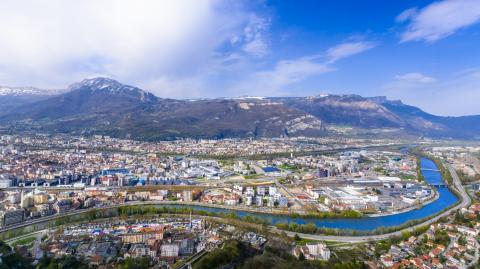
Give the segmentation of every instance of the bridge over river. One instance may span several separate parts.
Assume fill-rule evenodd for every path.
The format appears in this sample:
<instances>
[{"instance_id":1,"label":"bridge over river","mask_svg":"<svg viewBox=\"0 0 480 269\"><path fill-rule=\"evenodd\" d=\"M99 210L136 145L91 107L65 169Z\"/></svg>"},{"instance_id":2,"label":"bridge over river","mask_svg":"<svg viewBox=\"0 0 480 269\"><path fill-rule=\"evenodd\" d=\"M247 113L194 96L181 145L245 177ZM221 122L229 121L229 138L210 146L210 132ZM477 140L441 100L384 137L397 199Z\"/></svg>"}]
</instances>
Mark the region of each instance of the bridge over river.
<instances>
[{"instance_id":1,"label":"bridge over river","mask_svg":"<svg viewBox=\"0 0 480 269\"><path fill-rule=\"evenodd\" d=\"M422 171L434 171L439 172L441 171L437 169L427 168L421 168Z\"/></svg>"},{"instance_id":2,"label":"bridge over river","mask_svg":"<svg viewBox=\"0 0 480 269\"><path fill-rule=\"evenodd\" d=\"M248 215L257 217L265 220L274 225L278 223L289 223L293 222L300 224L311 223L320 228L347 229L361 231L371 231L381 227L393 227L398 226L410 221L423 219L434 215L436 216L422 223L404 230L411 230L417 228L422 225L428 225L460 208L468 206L471 202L453 168L449 167L453 180L453 186L460 194L462 201L456 205L460 197L456 197L448 188L438 188L439 199L436 200L420 208L396 214L376 217L348 218L332 218L318 219L299 216L293 217L289 216L229 209L225 208L216 208L199 205L175 204L168 205L163 203L155 206L164 207L175 207L180 208L185 207L197 210L202 210L214 213L230 213L235 212L238 216L243 217ZM363 242L373 240L379 240L394 236L401 235L401 231L386 234L366 236L336 236L300 234L301 238L320 240L324 240L350 242ZM435 170L436 167L434 162L426 158L422 158L422 167L427 168L422 171L428 184L440 186L445 184L441 174ZM0 229L0 234L34 224L52 221L63 216L86 213L89 210L79 210L75 212L70 212L64 215L55 215L22 223L18 225L7 227ZM110 206L114 208L124 206L120 204ZM294 232L287 232L287 235L294 236ZM139 205L146 205L146 203L139 203ZM446 208L450 208L443 212Z\"/></svg>"}]
</instances>

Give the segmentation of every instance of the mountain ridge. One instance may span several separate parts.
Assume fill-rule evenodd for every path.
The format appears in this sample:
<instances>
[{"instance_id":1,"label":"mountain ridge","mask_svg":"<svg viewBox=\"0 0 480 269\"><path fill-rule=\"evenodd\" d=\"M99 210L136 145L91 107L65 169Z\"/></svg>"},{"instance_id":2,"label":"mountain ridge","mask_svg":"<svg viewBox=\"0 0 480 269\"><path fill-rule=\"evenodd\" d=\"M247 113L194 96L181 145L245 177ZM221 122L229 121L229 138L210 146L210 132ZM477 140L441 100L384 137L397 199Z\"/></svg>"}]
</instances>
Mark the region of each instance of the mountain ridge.
<instances>
[{"instance_id":1,"label":"mountain ridge","mask_svg":"<svg viewBox=\"0 0 480 269\"><path fill-rule=\"evenodd\" d=\"M21 131L32 130L49 132L107 134L120 137L132 137L140 139L171 139L191 137L205 138L248 137L316 136L336 134L328 127L347 126L363 130L386 129L396 130L398 134L416 136L448 137L467 139L477 138L480 128L480 116L444 117L430 114L416 107L404 104L399 100L390 100L384 96L366 97L351 94L339 95L324 94L315 96L301 97L245 97L184 100L160 98L149 92L133 86L126 85L110 78L91 78L71 85L67 91L38 101L16 106L7 113L0 114L0 124L4 129Z\"/></svg>"}]
</instances>

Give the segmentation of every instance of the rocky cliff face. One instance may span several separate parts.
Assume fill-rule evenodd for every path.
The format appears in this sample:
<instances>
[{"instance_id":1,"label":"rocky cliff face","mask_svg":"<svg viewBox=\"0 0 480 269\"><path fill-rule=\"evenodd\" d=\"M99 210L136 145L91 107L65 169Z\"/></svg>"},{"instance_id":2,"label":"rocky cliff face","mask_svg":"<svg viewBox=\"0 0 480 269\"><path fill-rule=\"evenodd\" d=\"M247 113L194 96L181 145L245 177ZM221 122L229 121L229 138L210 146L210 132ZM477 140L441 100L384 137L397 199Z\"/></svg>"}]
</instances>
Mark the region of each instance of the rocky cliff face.
<instances>
[{"instance_id":1,"label":"rocky cliff face","mask_svg":"<svg viewBox=\"0 0 480 269\"><path fill-rule=\"evenodd\" d=\"M388 129L390 133L406 134L416 136L428 135L437 137L476 138L480 135L480 116L456 117L442 117L429 114L418 108L382 97L367 98L356 95L325 95L309 97L283 97L257 98L253 97L221 99L179 100L158 98L147 91L106 78L94 78L74 84L62 93L41 98L27 103L14 105L0 115L0 125L4 130L21 131L67 132L75 134L98 133L122 137L131 137L139 139L170 139L190 137L199 138L252 137L311 136L329 135L327 127L346 126L353 130L364 130L356 133L367 133L371 130Z\"/></svg>"}]
</instances>

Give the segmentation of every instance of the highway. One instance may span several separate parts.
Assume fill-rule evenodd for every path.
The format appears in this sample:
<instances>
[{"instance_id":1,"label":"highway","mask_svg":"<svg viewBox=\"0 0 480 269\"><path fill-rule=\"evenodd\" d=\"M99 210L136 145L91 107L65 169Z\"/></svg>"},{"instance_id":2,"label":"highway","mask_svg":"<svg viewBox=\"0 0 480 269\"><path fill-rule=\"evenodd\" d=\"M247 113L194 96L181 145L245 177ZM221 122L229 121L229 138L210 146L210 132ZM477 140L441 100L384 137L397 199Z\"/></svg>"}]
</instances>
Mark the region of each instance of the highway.
<instances>
[{"instance_id":1,"label":"highway","mask_svg":"<svg viewBox=\"0 0 480 269\"><path fill-rule=\"evenodd\" d=\"M453 180L454 187L460 194L461 203L450 209L422 223L395 232L384 234L379 235L359 236L333 236L325 235L305 234L285 231L288 236L292 237L296 234L302 238L306 239L324 241L346 242L355 243L383 240L388 238L397 236L401 236L403 232L408 231L413 231L417 228L432 224L439 220L440 218L448 216L453 212L462 208L468 207L471 203L471 199L464 189L460 180L455 170L451 164L447 164L448 168ZM272 229L273 232L280 233L284 231L273 228Z\"/></svg>"},{"instance_id":2,"label":"highway","mask_svg":"<svg viewBox=\"0 0 480 269\"><path fill-rule=\"evenodd\" d=\"M449 215L453 212L461 208L467 207L471 204L471 200L463 187L461 182L454 168L449 164L447 164L453 180L454 188L460 193L461 203L438 215L424 222L399 231L380 235L358 236L336 236L324 235L306 234L284 231L287 235L292 237L296 234L303 238L307 239L325 241L348 242L352 243L373 241L386 239L395 236L400 236L405 231L412 231L420 227L433 224L441 218ZM150 205L173 204L170 202L131 202L124 204L118 204L100 208L92 208L79 210L59 215L54 215L21 223L16 225L5 227L0 229L0 233L25 227L32 225L46 222L68 216L72 216L84 213L93 210L99 210L112 209L129 205ZM280 230L273 226L271 226L270 230L276 233L280 233L284 230Z\"/></svg>"}]
</instances>

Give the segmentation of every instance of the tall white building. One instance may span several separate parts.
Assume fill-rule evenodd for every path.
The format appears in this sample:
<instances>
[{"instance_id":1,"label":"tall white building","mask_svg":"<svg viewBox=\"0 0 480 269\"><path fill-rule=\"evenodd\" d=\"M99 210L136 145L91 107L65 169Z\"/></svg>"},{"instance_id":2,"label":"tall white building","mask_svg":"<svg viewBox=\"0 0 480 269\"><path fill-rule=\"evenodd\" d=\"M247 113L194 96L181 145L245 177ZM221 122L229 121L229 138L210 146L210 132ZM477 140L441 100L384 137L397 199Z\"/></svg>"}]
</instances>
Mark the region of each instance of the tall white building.
<instances>
[{"instance_id":1,"label":"tall white building","mask_svg":"<svg viewBox=\"0 0 480 269\"><path fill-rule=\"evenodd\" d=\"M176 244L163 244L161 247L161 256L164 257L178 257L179 253L179 246Z\"/></svg>"},{"instance_id":2,"label":"tall white building","mask_svg":"<svg viewBox=\"0 0 480 269\"><path fill-rule=\"evenodd\" d=\"M193 200L192 197L192 191L188 190L184 190L186 191L183 191L183 201L187 202L191 202Z\"/></svg>"},{"instance_id":3,"label":"tall white building","mask_svg":"<svg viewBox=\"0 0 480 269\"><path fill-rule=\"evenodd\" d=\"M12 180L8 179L0 179L0 188L8 188L12 186Z\"/></svg>"},{"instance_id":4,"label":"tall white building","mask_svg":"<svg viewBox=\"0 0 480 269\"><path fill-rule=\"evenodd\" d=\"M253 199L252 196L246 196L245 199L245 205L249 206L253 205L252 204Z\"/></svg>"},{"instance_id":5,"label":"tall white building","mask_svg":"<svg viewBox=\"0 0 480 269\"><path fill-rule=\"evenodd\" d=\"M257 195L264 196L265 196L266 192L266 187L260 186L258 186L257 189Z\"/></svg>"},{"instance_id":6,"label":"tall white building","mask_svg":"<svg viewBox=\"0 0 480 269\"><path fill-rule=\"evenodd\" d=\"M255 195L255 191L254 191L253 187L246 187L245 195L246 194L248 196L253 196Z\"/></svg>"},{"instance_id":7,"label":"tall white building","mask_svg":"<svg viewBox=\"0 0 480 269\"><path fill-rule=\"evenodd\" d=\"M268 192L270 196L274 196L277 192L277 190L275 186L270 186Z\"/></svg>"},{"instance_id":8,"label":"tall white building","mask_svg":"<svg viewBox=\"0 0 480 269\"><path fill-rule=\"evenodd\" d=\"M275 201L274 197L270 196L269 195L267 202L267 206L270 207L274 207L275 203Z\"/></svg>"},{"instance_id":9,"label":"tall white building","mask_svg":"<svg viewBox=\"0 0 480 269\"><path fill-rule=\"evenodd\" d=\"M311 256L314 256L315 259L325 260L329 260L330 258L330 251L326 246L326 245L322 243L317 243L319 244L306 244L307 247Z\"/></svg>"},{"instance_id":10,"label":"tall white building","mask_svg":"<svg viewBox=\"0 0 480 269\"><path fill-rule=\"evenodd\" d=\"M263 206L263 197L261 196L256 196L255 198L255 202L257 206Z\"/></svg>"}]
</instances>

